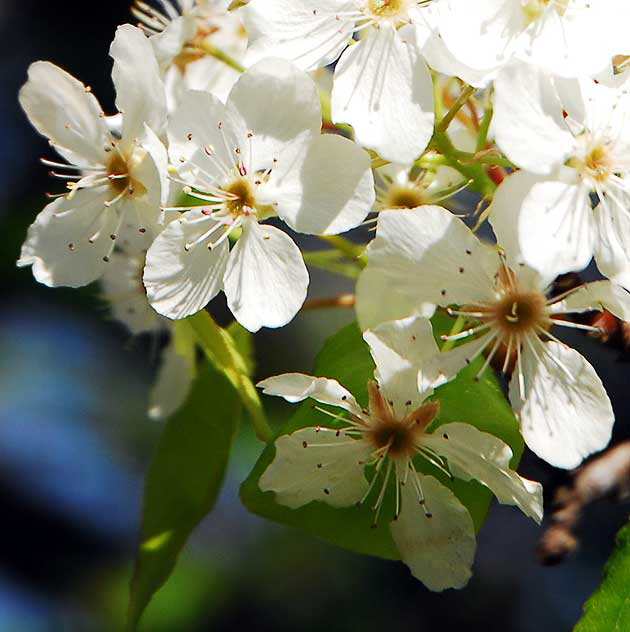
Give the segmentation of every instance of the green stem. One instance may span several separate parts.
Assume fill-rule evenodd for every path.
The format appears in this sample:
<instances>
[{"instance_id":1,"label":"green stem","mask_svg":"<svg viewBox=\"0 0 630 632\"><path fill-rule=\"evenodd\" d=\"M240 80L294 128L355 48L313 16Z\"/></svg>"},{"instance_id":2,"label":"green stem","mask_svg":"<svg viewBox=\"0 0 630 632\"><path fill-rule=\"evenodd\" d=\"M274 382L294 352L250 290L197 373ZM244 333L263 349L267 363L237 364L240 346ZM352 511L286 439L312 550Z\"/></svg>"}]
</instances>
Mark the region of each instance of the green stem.
<instances>
[{"instance_id":1,"label":"green stem","mask_svg":"<svg viewBox=\"0 0 630 632\"><path fill-rule=\"evenodd\" d=\"M510 160L493 152L480 155L479 154L464 152L456 150L454 157L461 162L465 164L469 164L492 165L506 167L513 169L518 168Z\"/></svg>"},{"instance_id":2,"label":"green stem","mask_svg":"<svg viewBox=\"0 0 630 632\"><path fill-rule=\"evenodd\" d=\"M463 154L466 156L474 156L457 150L445 132L436 131L432 141L432 146L440 151L449 166L453 167L463 175L467 179L473 180L473 189L482 196L487 196L491 197L494 193L496 186L486 172L483 166L472 161L468 164L461 162L458 158Z\"/></svg>"},{"instance_id":3,"label":"green stem","mask_svg":"<svg viewBox=\"0 0 630 632\"><path fill-rule=\"evenodd\" d=\"M361 267L365 267L363 264L364 246L354 244L347 239L338 235L317 235L318 238L326 242L347 257L354 261L357 261Z\"/></svg>"},{"instance_id":4,"label":"green stem","mask_svg":"<svg viewBox=\"0 0 630 632\"><path fill-rule=\"evenodd\" d=\"M232 57L223 51L208 43L204 42L201 46L201 48L204 52L222 62L236 71L242 73L246 70L241 64Z\"/></svg>"},{"instance_id":5,"label":"green stem","mask_svg":"<svg viewBox=\"0 0 630 632\"><path fill-rule=\"evenodd\" d=\"M223 371L234 387L241 399L249 414L257 436L262 442L269 443L273 438L274 434L266 419L264 411L258 393L247 372L246 364L238 350L229 332L217 325L208 312L202 311L177 323L189 327L198 344L210 362L219 370Z\"/></svg>"},{"instance_id":6,"label":"green stem","mask_svg":"<svg viewBox=\"0 0 630 632\"><path fill-rule=\"evenodd\" d=\"M493 107L491 99L489 99L488 104L485 110L484 116L481 122L479 133L477 140L476 151L479 152L486 148L489 127L493 117Z\"/></svg>"},{"instance_id":7,"label":"green stem","mask_svg":"<svg viewBox=\"0 0 630 632\"><path fill-rule=\"evenodd\" d=\"M461 332L464 327L466 321L465 317L459 315L453 325L449 334L447 335L451 336L455 335ZM455 341L447 339L444 343L441 348L441 352L446 352L452 349L455 345Z\"/></svg>"},{"instance_id":8,"label":"green stem","mask_svg":"<svg viewBox=\"0 0 630 632\"><path fill-rule=\"evenodd\" d=\"M439 123L436 127L436 133L446 132L450 124L460 110L470 98L475 91L474 86L467 86L462 92L448 112L444 115Z\"/></svg>"}]
</instances>

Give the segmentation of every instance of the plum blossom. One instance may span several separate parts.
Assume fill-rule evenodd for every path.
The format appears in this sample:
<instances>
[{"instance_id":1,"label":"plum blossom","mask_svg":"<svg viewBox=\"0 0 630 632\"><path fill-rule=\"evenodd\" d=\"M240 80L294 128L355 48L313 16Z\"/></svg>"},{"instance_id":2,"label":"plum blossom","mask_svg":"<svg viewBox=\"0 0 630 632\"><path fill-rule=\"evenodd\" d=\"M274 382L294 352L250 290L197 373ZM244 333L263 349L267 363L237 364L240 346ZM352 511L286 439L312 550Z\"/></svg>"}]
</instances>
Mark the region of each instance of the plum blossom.
<instances>
[{"instance_id":1,"label":"plum blossom","mask_svg":"<svg viewBox=\"0 0 630 632\"><path fill-rule=\"evenodd\" d=\"M406 0L253 0L242 10L250 41L246 60L253 61L271 55L284 57L308 72L338 60L335 69L331 108L334 123L351 123L358 143L377 152L384 159L402 164L409 164L425 149L433 133L434 113L431 76L422 56L422 49L432 31L432 18L426 1ZM354 33L362 34L358 42L351 40Z\"/></svg>"},{"instance_id":2,"label":"plum blossom","mask_svg":"<svg viewBox=\"0 0 630 632\"><path fill-rule=\"evenodd\" d=\"M544 68L551 72L565 77L594 76L608 66L613 55L629 52L625 26L630 18L630 5L624 0L506 0L444 0L438 5L440 34L445 45L457 60L479 71L490 72L514 60L518 60Z\"/></svg>"},{"instance_id":3,"label":"plum blossom","mask_svg":"<svg viewBox=\"0 0 630 632\"><path fill-rule=\"evenodd\" d=\"M503 441L468 424L458 422L439 425L440 399L428 399L433 393L432 385L428 382L418 391L418 367L422 375L422 361L437 352L429 322L420 318L411 318L379 326L364 335L376 365L375 380L368 383L369 407L363 410L352 394L335 380L294 373L269 378L259 384L264 393L283 397L291 403L310 398L342 410L341 414L317 407L321 414L322 426L304 428L277 438L275 458L262 475L258 484L263 491L274 491L277 502L295 509L317 500L339 508L371 501L377 522L387 493L393 485L395 502L390 531L402 559L414 575L433 591L463 587L470 577L475 547L474 526L470 515L452 491L440 482L436 475L478 481L490 489L501 503L517 506L528 516L540 522L542 515L541 485L522 478L508 466L513 452Z\"/></svg>"},{"instance_id":4,"label":"plum blossom","mask_svg":"<svg viewBox=\"0 0 630 632\"><path fill-rule=\"evenodd\" d=\"M159 313L171 318L183 318L200 310L223 288L235 318L251 332L263 326L280 327L291 320L305 300L309 278L300 251L288 235L275 226L260 223L275 216L281 219L292 229L301 233L336 234L360 225L374 203L374 187L368 154L350 141L339 136L321 135L321 110L314 82L304 73L282 59L266 59L244 72L233 88L225 105L208 93L188 91L169 123L170 156L187 193L201 203L165 228L148 251L144 280L150 302ZM228 238L241 232L237 242L230 252Z\"/></svg>"},{"instance_id":5,"label":"plum blossom","mask_svg":"<svg viewBox=\"0 0 630 632\"><path fill-rule=\"evenodd\" d=\"M562 80L528 67L516 66L500 74L495 83L495 110L494 129L497 145L514 163L527 171L513 174L500 186L490 211L495 216L507 214L518 227L519 247L527 264L542 270L549 266L560 272L584 269L594 255L599 270L609 278L630 289L630 117L630 98L625 87L613 88L587 80ZM592 194L598 203L592 208Z\"/></svg>"},{"instance_id":6,"label":"plum blossom","mask_svg":"<svg viewBox=\"0 0 630 632\"><path fill-rule=\"evenodd\" d=\"M185 402L189 393L196 369L195 348L191 341L179 335L173 322L159 315L153 310L148 302L142 278L146 255L142 252L129 252L122 250L112 253L109 264L100 280L102 298L108 303L113 318L124 325L133 336L148 334L161 337L167 334L169 341L161 352L160 363L155 383L150 391L148 413L150 418L164 419L176 412Z\"/></svg>"},{"instance_id":7,"label":"plum blossom","mask_svg":"<svg viewBox=\"0 0 630 632\"><path fill-rule=\"evenodd\" d=\"M160 207L168 195L167 153L159 138L165 130L166 114L164 91L153 50L141 30L126 24L118 29L110 53L114 60L112 76L117 92L116 105L123 118L107 119L90 89L58 67L48 62L36 62L29 68L29 79L20 92L20 102L36 130L50 139L50 143L66 162L42 161L53 169L52 176L65 181L67 190L46 206L30 227L17 264L21 266L31 265L36 280L50 286L83 286L99 278L107 267L116 244L122 240L145 243L152 238L161 218Z\"/></svg>"},{"instance_id":8,"label":"plum blossom","mask_svg":"<svg viewBox=\"0 0 630 632\"><path fill-rule=\"evenodd\" d=\"M465 343L450 351L442 352L425 365L425 373L437 381L450 379L485 351L487 356L478 374L486 370L493 359L503 357L502 369L505 373L514 365L509 391L510 400L519 419L524 440L535 453L553 465L565 468L574 468L588 455L605 447L610 439L614 418L612 407L601 381L592 366L578 352L564 344L550 331L553 326L565 326L597 332L596 328L565 320L567 315L605 309L624 320L630 320L630 293L607 281L591 283L549 300L545 291L557 272L548 268L546 277L523 263L508 217L505 227L494 223L496 233L505 237L502 251L481 242L464 223L443 208L427 206L402 213L388 210L380 214L376 238L368 248L369 263L360 280L357 300L374 304L370 295L373 276L377 292L385 283L390 291L388 303L398 301L397 306L386 309L400 313L430 312L427 303L445 308L450 315L461 318L461 330L443 339Z\"/></svg>"},{"instance_id":9,"label":"plum blossom","mask_svg":"<svg viewBox=\"0 0 630 632\"><path fill-rule=\"evenodd\" d=\"M247 44L247 36L238 11L229 10L229 2L225 0L160 0L156 7L141 0L137 0L131 12L138 18L140 27L148 34L164 76L170 112L174 110L184 91L188 89L207 90L224 101L239 75L239 71L208 54L208 48L218 49L238 62L242 62Z\"/></svg>"}]
</instances>

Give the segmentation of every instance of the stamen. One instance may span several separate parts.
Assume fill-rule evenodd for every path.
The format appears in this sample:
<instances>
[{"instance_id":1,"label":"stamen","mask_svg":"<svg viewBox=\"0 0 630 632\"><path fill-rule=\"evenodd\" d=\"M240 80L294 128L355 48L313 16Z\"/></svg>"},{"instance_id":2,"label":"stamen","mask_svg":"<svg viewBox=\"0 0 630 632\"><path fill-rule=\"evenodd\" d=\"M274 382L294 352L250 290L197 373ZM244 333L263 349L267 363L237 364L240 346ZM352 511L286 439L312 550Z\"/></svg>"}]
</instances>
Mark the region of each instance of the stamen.
<instances>
[{"instance_id":1,"label":"stamen","mask_svg":"<svg viewBox=\"0 0 630 632\"><path fill-rule=\"evenodd\" d=\"M330 417L338 421L349 424L363 430L364 426L358 423L352 419L332 412L325 409L317 405L313 405L313 409Z\"/></svg>"}]
</instances>

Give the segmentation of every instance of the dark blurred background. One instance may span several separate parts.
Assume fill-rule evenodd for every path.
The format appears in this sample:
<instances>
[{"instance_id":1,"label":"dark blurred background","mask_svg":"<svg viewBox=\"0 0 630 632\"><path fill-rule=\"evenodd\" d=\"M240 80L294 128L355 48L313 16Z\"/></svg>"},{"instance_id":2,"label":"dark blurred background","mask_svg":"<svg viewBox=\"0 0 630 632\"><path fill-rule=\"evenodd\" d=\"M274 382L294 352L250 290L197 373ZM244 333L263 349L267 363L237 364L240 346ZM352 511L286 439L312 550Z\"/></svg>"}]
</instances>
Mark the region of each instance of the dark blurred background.
<instances>
[{"instance_id":1,"label":"dark blurred background","mask_svg":"<svg viewBox=\"0 0 630 632\"><path fill-rule=\"evenodd\" d=\"M18 107L16 96L30 62L40 59L52 60L91 86L108 113L114 108L108 47L117 25L129 21L128 0L0 0L0 213L2 301L0 336L0 632L99 632L120 629L136 536L143 475L161 428L146 418L147 394L155 369L155 340L131 339L121 326L110 320L95 288L50 290L34 282L29 270L14 267L27 227L45 203L44 194L52 185L37 158L50 154L46 141L37 136ZM249 629L265 631L365 630L439 631L561 632L570 629L580 615L582 603L597 586L616 531L627 517L628 507L604 501L589 509L580 529L581 549L562 565L548 569L537 564L534 547L542 531L514 509L494 506L480 536L474 577L465 590L432 595L399 564L354 555L247 514L238 501L238 487L257 457L259 447L248 428L242 430L218 507L195 534L174 575L149 609L142 629L148 632L193 632ZM289 327L257 336L257 357L260 376L290 370L310 370L314 354L327 336L352 318L351 310L301 314ZM618 416L615 440L627 437L627 365L616 352L576 334L572 342L586 352L607 385ZM521 473L544 482L550 492L563 478L527 453ZM329 295L348 287L333 277L314 274L311 295Z\"/></svg>"}]
</instances>

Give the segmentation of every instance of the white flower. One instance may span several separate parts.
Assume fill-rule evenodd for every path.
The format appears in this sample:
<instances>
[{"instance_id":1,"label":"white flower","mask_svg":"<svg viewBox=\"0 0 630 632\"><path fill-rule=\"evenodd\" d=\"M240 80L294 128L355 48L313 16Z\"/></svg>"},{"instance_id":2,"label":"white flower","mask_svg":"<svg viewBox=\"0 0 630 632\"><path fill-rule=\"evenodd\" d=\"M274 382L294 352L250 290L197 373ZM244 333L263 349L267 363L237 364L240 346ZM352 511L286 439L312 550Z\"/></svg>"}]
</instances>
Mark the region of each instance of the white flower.
<instances>
[{"instance_id":1,"label":"white flower","mask_svg":"<svg viewBox=\"0 0 630 632\"><path fill-rule=\"evenodd\" d=\"M516 66L500 74L495 83L495 116L493 126L497 144L513 162L532 173L517 173L506 179L497 193L490 212L493 216L508 215L510 221L518 226L520 248L527 263L541 270L551 267L560 272L579 270L587 266L594 254L600 272L630 289L630 110L630 98L625 89L615 89L586 80L560 80L528 67ZM597 206L592 210L591 194L596 194Z\"/></svg>"},{"instance_id":2,"label":"white flower","mask_svg":"<svg viewBox=\"0 0 630 632\"><path fill-rule=\"evenodd\" d=\"M163 133L166 121L164 90L150 44L139 29L126 25L118 29L110 53L114 59L113 78L117 93L117 109L124 114L121 120L107 121L97 101L88 88L61 69L47 62L36 62L29 68L29 79L20 92L20 103L35 127L69 164L42 161L60 172L52 175L66 181L69 192L60 195L41 212L30 228L18 262L19 266L32 265L35 279L49 286L65 285L75 287L88 284L102 275L117 243L123 240L141 246L152 236L161 214L160 207L168 192L166 151L158 137Z\"/></svg>"},{"instance_id":3,"label":"white flower","mask_svg":"<svg viewBox=\"0 0 630 632\"><path fill-rule=\"evenodd\" d=\"M413 165L405 166L390 163L374 170L376 185L376 196L377 210L397 209L409 209L428 204L436 203L451 197L466 187L469 183L458 171L450 167L441 165L431 170L414 167ZM476 139L470 130L455 119L449 127L449 135L455 147L461 151L474 152Z\"/></svg>"},{"instance_id":4,"label":"white flower","mask_svg":"<svg viewBox=\"0 0 630 632\"><path fill-rule=\"evenodd\" d=\"M453 493L428 472L469 480L478 480L492 491L500 502L517 506L526 514L539 522L542 516L541 486L520 477L508 466L513 453L504 442L465 423L450 423L436 427L432 422L439 417L440 399L426 400L433 393L430 385L418 393L418 362L437 351L428 320L411 318L382 326L364 335L376 364L375 381L368 384L369 409L362 409L351 393L334 380L298 374L285 374L262 381L259 385L268 394L281 396L292 403L309 398L349 411L350 415L344 416L322 409L322 426L305 428L276 439L276 457L260 478L261 490L275 492L277 502L296 509L316 499L340 508L372 499L376 522L391 482L394 488L395 506L390 530L402 558L413 574L432 590L464 586L470 577L475 545L474 527L469 513ZM325 427L333 419L338 422L338 428ZM366 466L376 466L368 471L371 481L366 480Z\"/></svg>"},{"instance_id":5,"label":"white flower","mask_svg":"<svg viewBox=\"0 0 630 632\"><path fill-rule=\"evenodd\" d=\"M385 283L390 289L388 302L398 301L397 312L413 313L428 302L445 307L450 314L464 318L462 331L447 338L466 342L454 350L441 353L425 367L425 373L436 379L449 379L486 350L487 356L480 375L497 354L505 353L504 372L515 359L509 394L526 443L539 456L557 467L574 468L587 456L605 447L610 439L614 416L606 391L592 366L576 351L565 345L549 331L555 325L598 331L593 327L564 320L565 315L606 309L623 320L630 320L630 293L606 281L591 283L548 301L544 290L556 274L550 269L546 278L524 265L515 240L509 238L509 227L493 226L499 235L507 235L503 243L506 254L480 242L464 223L440 207L428 206L403 213L386 210L380 215L376 238L368 248L369 264L362 274L357 299L359 303L371 293L371 278L375 276L377 292Z\"/></svg>"},{"instance_id":6,"label":"white flower","mask_svg":"<svg viewBox=\"0 0 630 632\"><path fill-rule=\"evenodd\" d=\"M136 0L136 6L131 10L140 21L140 26L149 36L165 78L170 111L174 110L184 91L188 89L207 90L224 101L239 75L238 71L207 53L206 46L215 48L227 54L238 62L242 62L247 44L247 36L238 12L228 10L229 1L220 0L164 0L159 2L159 9L141 0Z\"/></svg>"},{"instance_id":7,"label":"white flower","mask_svg":"<svg viewBox=\"0 0 630 632\"><path fill-rule=\"evenodd\" d=\"M172 322L156 313L148 302L142 280L145 258L143 254L130 254L123 251L115 251L111 256L109 264L101 280L102 296L109 303L112 316L126 326L133 335L151 334L157 336L168 334L170 340L161 353L160 365L155 383L151 390L148 414L152 418L167 418L179 409L187 399L195 372L195 347L178 337Z\"/></svg>"},{"instance_id":8,"label":"white flower","mask_svg":"<svg viewBox=\"0 0 630 632\"><path fill-rule=\"evenodd\" d=\"M250 46L246 59L253 61L272 54L292 61L304 70L313 70L331 63L337 59L331 105L333 122L352 124L358 143L379 153L384 159L402 164L411 163L426 147L433 133L434 114L431 77L427 66L421 56L421 50L431 30L427 23L430 17L424 2L412 0L304 0L252 0L243 10L244 21L250 37ZM361 32L361 39L349 47L354 32Z\"/></svg>"},{"instance_id":9,"label":"white flower","mask_svg":"<svg viewBox=\"0 0 630 632\"><path fill-rule=\"evenodd\" d=\"M254 332L263 326L280 327L291 320L305 300L309 277L299 250L290 237L276 227L258 223L276 215L297 232L334 234L348 230L363 222L374 201L374 189L368 154L351 142L338 136L320 134L321 112L314 81L286 61L269 59L258 63L243 74L231 92L226 106L208 93L188 92L169 125L170 154L182 180L190 186L185 190L204 204L182 215L162 232L148 252L144 281L151 304L160 313L170 318L183 318L200 310L223 288L230 308L241 325ZM230 253L228 236L240 228L243 233Z\"/></svg>"},{"instance_id":10,"label":"white flower","mask_svg":"<svg viewBox=\"0 0 630 632\"><path fill-rule=\"evenodd\" d=\"M473 68L483 71L490 71L515 59L540 66L562 76L573 77L584 75L593 76L603 70L615 54L627 52L627 36L624 32L630 18L630 7L626 0L495 0L444 0L438 7L441 15L440 33L446 46L458 60Z\"/></svg>"}]
</instances>

